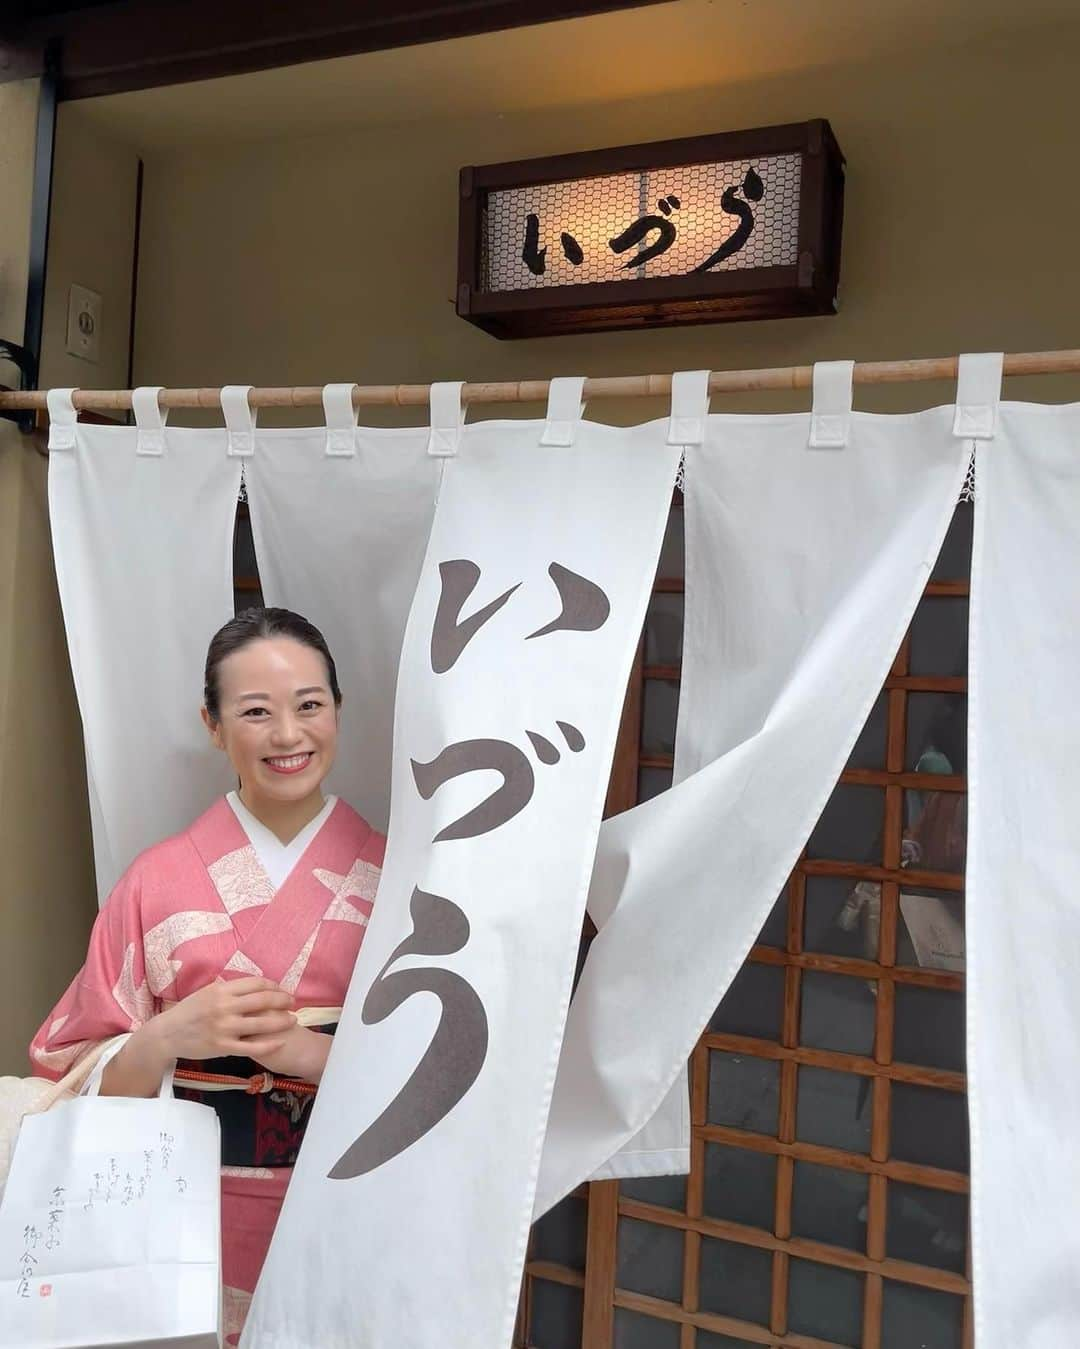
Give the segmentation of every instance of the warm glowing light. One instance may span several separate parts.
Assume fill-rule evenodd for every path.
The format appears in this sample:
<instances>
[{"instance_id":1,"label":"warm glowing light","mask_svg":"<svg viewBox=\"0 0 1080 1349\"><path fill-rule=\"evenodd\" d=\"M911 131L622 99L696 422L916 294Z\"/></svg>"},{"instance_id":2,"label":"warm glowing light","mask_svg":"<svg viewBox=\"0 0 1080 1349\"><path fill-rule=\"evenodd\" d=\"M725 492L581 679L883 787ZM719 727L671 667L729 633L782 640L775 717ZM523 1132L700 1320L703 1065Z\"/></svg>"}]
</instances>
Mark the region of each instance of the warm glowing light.
<instances>
[{"instance_id":1,"label":"warm glowing light","mask_svg":"<svg viewBox=\"0 0 1080 1349\"><path fill-rule=\"evenodd\" d=\"M800 156L791 154L530 185L489 194L485 227L486 289L501 291L692 273L735 233L751 213L752 227L740 249L714 266L727 269L794 264L797 259L800 186ZM525 261L529 217L534 217L543 271ZM619 252L611 244L636 225L642 238ZM757 174L761 196L748 200L743 186L750 173ZM564 235L579 245L580 258L571 244L563 246ZM657 247L655 255L640 263L635 260ZM734 194L726 210L725 193Z\"/></svg>"},{"instance_id":2,"label":"warm glowing light","mask_svg":"<svg viewBox=\"0 0 1080 1349\"><path fill-rule=\"evenodd\" d=\"M827 122L821 120L462 169L457 314L501 338L833 312L837 303L845 163Z\"/></svg>"}]
</instances>

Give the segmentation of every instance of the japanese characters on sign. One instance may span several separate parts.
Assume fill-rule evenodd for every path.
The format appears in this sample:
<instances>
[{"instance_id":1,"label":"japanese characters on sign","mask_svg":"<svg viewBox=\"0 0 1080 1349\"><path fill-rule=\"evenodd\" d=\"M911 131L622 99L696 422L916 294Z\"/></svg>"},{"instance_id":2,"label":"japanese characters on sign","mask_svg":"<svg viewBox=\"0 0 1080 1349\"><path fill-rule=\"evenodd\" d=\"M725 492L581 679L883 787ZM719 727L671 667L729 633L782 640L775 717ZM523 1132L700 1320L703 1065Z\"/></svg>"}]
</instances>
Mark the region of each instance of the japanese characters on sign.
<instances>
[{"instance_id":1,"label":"japanese characters on sign","mask_svg":"<svg viewBox=\"0 0 1080 1349\"><path fill-rule=\"evenodd\" d=\"M656 203L661 214L643 214L607 244L612 253L620 255L641 244L640 250L621 266L621 270L640 268L668 251L676 241L678 232L673 216L682 206L681 199L670 192ZM721 212L738 220L737 228L704 260L689 270L695 272L705 271L731 257L744 247L755 226L755 215L750 203L761 201L765 189L760 176L751 168L747 172L740 188L746 200L739 199L739 187L724 188L720 203ZM539 247L540 218L531 211L526 218L525 237L522 259L533 275L544 275L546 268L546 248ZM573 235L564 230L560 235L563 255L572 266L581 267L585 256L582 246Z\"/></svg>"},{"instance_id":2,"label":"japanese characters on sign","mask_svg":"<svg viewBox=\"0 0 1080 1349\"><path fill-rule=\"evenodd\" d=\"M565 153L460 169L456 314L497 338L507 339L833 313L837 312L845 184L845 159L826 119Z\"/></svg>"},{"instance_id":3,"label":"japanese characters on sign","mask_svg":"<svg viewBox=\"0 0 1080 1349\"><path fill-rule=\"evenodd\" d=\"M467 912L453 900L415 886L410 899L411 933L395 947L367 993L361 1013L364 1025L380 1024L416 993L432 993L440 1000L441 1016L432 1040L400 1092L348 1148L328 1173L331 1179L350 1179L377 1169L435 1128L468 1092L482 1070L488 1051L488 1016L479 994L462 974L436 965L390 970L403 956L449 956L465 948L471 931ZM473 839L501 828L528 807L534 793L535 773L530 759L519 746L502 739L474 738L449 744L430 762L411 761L413 781L421 800L431 801L443 785L467 773L495 771L502 781L486 798L434 834L433 844ZM430 664L434 675L447 675L483 627L510 601L520 582L463 619L462 610L481 578L481 568L467 558L440 563L441 592L430 635ZM547 570L559 597L559 613L523 640L528 641L563 631L591 633L603 627L612 611L607 594L596 583L553 560ZM554 741L530 728L525 733L539 762L547 767L559 763L562 754ZM580 753L586 742L582 732L570 722L553 719L570 753Z\"/></svg>"},{"instance_id":4,"label":"japanese characters on sign","mask_svg":"<svg viewBox=\"0 0 1080 1349\"><path fill-rule=\"evenodd\" d=\"M490 193L487 210L486 285L492 291L701 273L714 269L793 264L797 257L800 180L798 155L777 156L544 184Z\"/></svg>"}]
</instances>

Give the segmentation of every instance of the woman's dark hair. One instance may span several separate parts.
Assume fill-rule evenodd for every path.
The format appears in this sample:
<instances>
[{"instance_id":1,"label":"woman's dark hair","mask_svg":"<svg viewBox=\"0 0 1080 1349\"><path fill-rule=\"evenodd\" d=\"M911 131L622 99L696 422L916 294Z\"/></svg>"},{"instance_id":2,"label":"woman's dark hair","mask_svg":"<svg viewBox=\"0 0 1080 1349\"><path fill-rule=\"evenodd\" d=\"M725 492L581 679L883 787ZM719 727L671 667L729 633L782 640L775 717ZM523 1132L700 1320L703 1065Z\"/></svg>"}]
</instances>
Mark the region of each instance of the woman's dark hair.
<instances>
[{"instance_id":1,"label":"woman's dark hair","mask_svg":"<svg viewBox=\"0 0 1080 1349\"><path fill-rule=\"evenodd\" d=\"M288 637L321 653L327 667L329 687L335 704L340 706L342 699L334 660L322 633L306 619L290 610L273 607L253 607L242 611L220 628L210 642L205 665L204 700L208 714L215 723L220 719L219 667L225 658L256 640L277 637Z\"/></svg>"}]
</instances>

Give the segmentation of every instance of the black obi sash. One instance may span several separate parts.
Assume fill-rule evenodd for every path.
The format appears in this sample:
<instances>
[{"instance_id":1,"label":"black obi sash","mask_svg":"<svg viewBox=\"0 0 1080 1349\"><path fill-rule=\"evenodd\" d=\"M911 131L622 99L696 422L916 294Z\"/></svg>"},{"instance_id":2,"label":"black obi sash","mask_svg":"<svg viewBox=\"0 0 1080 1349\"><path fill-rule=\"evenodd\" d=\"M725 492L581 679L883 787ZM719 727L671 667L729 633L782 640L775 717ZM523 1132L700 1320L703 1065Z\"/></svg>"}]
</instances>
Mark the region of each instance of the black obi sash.
<instances>
[{"instance_id":1,"label":"black obi sash","mask_svg":"<svg viewBox=\"0 0 1080 1349\"><path fill-rule=\"evenodd\" d=\"M221 1131L222 1165L267 1168L291 1167L295 1164L314 1102L314 1094L301 1095L285 1089L249 1094L242 1090L204 1091L177 1083L175 1090L176 1097L210 1106L218 1115ZM198 1061L179 1060L177 1067L208 1073L248 1078L265 1071L262 1065L247 1057L230 1056ZM336 1027L329 1025L310 1028L331 1035Z\"/></svg>"}]
</instances>

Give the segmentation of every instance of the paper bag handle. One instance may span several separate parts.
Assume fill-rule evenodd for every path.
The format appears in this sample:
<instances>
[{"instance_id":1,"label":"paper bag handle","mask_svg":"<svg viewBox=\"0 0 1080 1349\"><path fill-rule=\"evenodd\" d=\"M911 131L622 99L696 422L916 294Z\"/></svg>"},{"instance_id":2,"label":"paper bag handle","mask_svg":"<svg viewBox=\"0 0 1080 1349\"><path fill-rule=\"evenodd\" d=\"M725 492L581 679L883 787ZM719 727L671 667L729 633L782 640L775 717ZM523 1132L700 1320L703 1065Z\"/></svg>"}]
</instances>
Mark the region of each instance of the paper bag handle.
<instances>
[{"instance_id":1,"label":"paper bag handle","mask_svg":"<svg viewBox=\"0 0 1080 1349\"><path fill-rule=\"evenodd\" d=\"M82 1096L99 1097L104 1071L108 1064L119 1052L131 1037L129 1033L118 1037L102 1054L82 1090ZM174 1077L177 1061L172 1060L165 1071L157 1094L157 1098L172 1098L174 1090Z\"/></svg>"}]
</instances>

